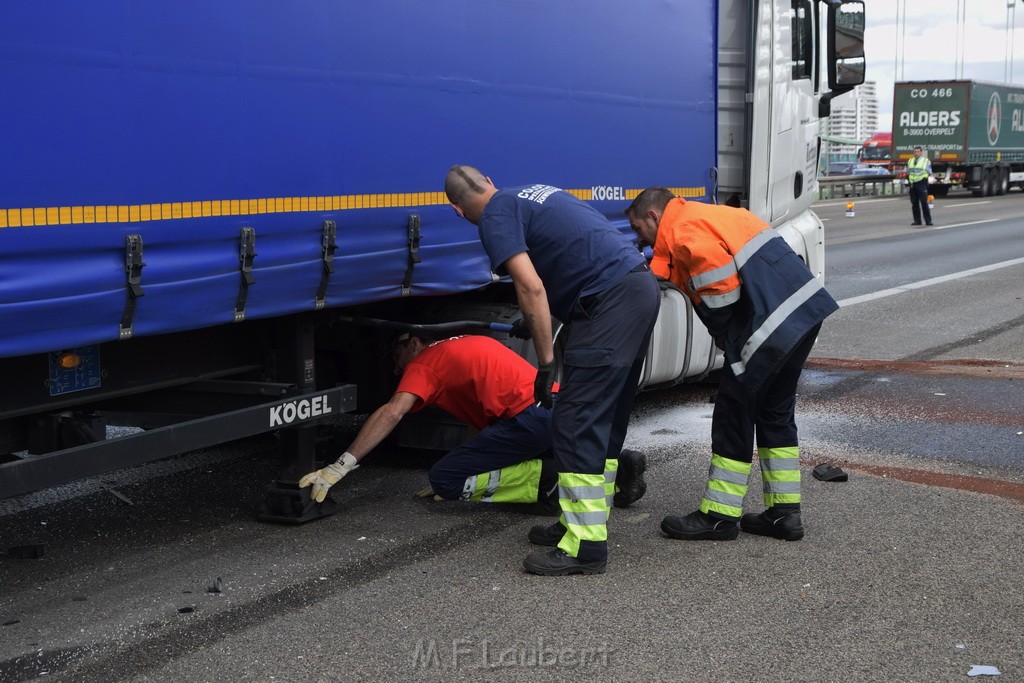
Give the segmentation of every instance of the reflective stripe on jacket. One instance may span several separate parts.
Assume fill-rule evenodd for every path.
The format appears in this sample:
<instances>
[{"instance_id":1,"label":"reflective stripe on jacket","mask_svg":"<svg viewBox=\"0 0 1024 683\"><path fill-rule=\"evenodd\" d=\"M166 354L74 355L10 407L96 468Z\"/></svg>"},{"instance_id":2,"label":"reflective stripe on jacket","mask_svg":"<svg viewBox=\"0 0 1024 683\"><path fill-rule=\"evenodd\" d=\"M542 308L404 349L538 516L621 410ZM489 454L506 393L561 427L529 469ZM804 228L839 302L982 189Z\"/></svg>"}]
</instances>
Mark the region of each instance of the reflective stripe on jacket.
<instances>
[{"instance_id":1,"label":"reflective stripe on jacket","mask_svg":"<svg viewBox=\"0 0 1024 683\"><path fill-rule=\"evenodd\" d=\"M911 158L908 162L908 178L909 182L918 182L927 178L930 173L930 161L923 156Z\"/></svg>"},{"instance_id":2,"label":"reflective stripe on jacket","mask_svg":"<svg viewBox=\"0 0 1024 683\"><path fill-rule=\"evenodd\" d=\"M660 222L651 266L656 275L668 279L685 291L694 303L696 311L714 336L724 336L726 363L740 381L755 389L774 372L808 331L837 309L838 305L803 262L774 229L745 209L691 202L678 198L668 202Z\"/></svg>"}]
</instances>

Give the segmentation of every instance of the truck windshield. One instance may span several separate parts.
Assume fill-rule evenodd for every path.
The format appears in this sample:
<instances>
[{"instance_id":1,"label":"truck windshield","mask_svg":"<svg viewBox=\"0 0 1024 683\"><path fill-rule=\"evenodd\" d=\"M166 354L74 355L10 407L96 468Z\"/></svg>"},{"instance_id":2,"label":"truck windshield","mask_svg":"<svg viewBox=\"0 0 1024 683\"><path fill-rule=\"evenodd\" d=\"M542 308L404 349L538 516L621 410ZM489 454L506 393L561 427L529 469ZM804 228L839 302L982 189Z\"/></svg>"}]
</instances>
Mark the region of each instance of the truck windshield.
<instances>
[{"instance_id":1,"label":"truck windshield","mask_svg":"<svg viewBox=\"0 0 1024 683\"><path fill-rule=\"evenodd\" d=\"M862 159L869 160L889 160L891 157L891 148L871 147L863 148Z\"/></svg>"}]
</instances>

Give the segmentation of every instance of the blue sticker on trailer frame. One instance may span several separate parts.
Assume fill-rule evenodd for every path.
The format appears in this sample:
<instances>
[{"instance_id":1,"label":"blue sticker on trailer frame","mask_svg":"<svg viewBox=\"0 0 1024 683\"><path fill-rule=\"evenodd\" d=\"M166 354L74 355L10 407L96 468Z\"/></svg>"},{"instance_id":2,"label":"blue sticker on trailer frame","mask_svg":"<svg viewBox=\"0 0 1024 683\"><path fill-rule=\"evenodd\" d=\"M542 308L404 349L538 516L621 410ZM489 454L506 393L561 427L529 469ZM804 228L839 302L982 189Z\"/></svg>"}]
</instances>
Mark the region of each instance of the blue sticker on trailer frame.
<instances>
[{"instance_id":1,"label":"blue sticker on trailer frame","mask_svg":"<svg viewBox=\"0 0 1024 683\"><path fill-rule=\"evenodd\" d=\"M88 346L48 353L49 375L49 392L51 396L55 396L80 391L99 388L101 384L100 352L98 346ZM74 367L62 367L59 360L63 357L71 357L76 359Z\"/></svg>"}]
</instances>

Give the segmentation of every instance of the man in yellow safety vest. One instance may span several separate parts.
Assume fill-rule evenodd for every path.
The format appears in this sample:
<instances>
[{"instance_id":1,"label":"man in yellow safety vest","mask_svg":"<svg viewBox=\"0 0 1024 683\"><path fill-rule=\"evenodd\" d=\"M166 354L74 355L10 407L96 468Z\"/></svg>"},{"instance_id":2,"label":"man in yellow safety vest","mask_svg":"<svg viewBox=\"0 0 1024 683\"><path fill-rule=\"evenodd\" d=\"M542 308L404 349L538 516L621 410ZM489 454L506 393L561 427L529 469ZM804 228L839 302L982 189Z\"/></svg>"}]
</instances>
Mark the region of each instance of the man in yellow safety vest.
<instances>
[{"instance_id":1,"label":"man in yellow safety vest","mask_svg":"<svg viewBox=\"0 0 1024 683\"><path fill-rule=\"evenodd\" d=\"M932 171L930 161L923 154L922 148L918 145L914 150L914 157L908 161L907 170L910 198L912 206L914 226L920 226L923 212L925 225L933 225L928 204L928 179Z\"/></svg>"}]
</instances>

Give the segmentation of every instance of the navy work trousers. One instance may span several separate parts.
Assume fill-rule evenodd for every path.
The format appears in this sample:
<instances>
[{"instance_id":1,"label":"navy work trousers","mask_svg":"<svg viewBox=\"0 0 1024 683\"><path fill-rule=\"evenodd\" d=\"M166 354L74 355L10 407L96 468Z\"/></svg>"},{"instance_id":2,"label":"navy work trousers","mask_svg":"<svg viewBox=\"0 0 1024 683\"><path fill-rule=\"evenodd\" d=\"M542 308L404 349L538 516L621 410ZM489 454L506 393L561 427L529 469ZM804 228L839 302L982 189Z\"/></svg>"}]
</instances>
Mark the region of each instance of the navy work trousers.
<instances>
[{"instance_id":1,"label":"navy work trousers","mask_svg":"<svg viewBox=\"0 0 1024 683\"><path fill-rule=\"evenodd\" d=\"M922 212L925 224L931 224L932 220L928 203L928 186L927 179L926 179L909 184L909 193L912 206L913 219L914 223L921 224Z\"/></svg>"},{"instance_id":2,"label":"navy work trousers","mask_svg":"<svg viewBox=\"0 0 1024 683\"><path fill-rule=\"evenodd\" d=\"M573 307L563 359L563 370L560 392L553 411L554 451L555 464L559 472L582 474L602 474L605 470L605 459L618 457L624 440L641 370L660 305L660 291L655 277L644 264L604 291L581 298Z\"/></svg>"},{"instance_id":3,"label":"navy work trousers","mask_svg":"<svg viewBox=\"0 0 1024 683\"><path fill-rule=\"evenodd\" d=\"M552 445L552 410L537 406L530 406L511 418L500 418L437 461L427 475L435 493L448 500L457 500L461 498L466 479L478 474L508 467L528 460L550 458Z\"/></svg>"},{"instance_id":4,"label":"navy work trousers","mask_svg":"<svg viewBox=\"0 0 1024 683\"><path fill-rule=\"evenodd\" d=\"M738 382L728 365L723 368L715 403L712 422L712 453L735 461L752 462L755 430L758 448L798 447L795 413L796 387L803 367L821 327L820 323L809 331L793 349L775 374L763 382L759 391L752 393Z\"/></svg>"}]
</instances>

